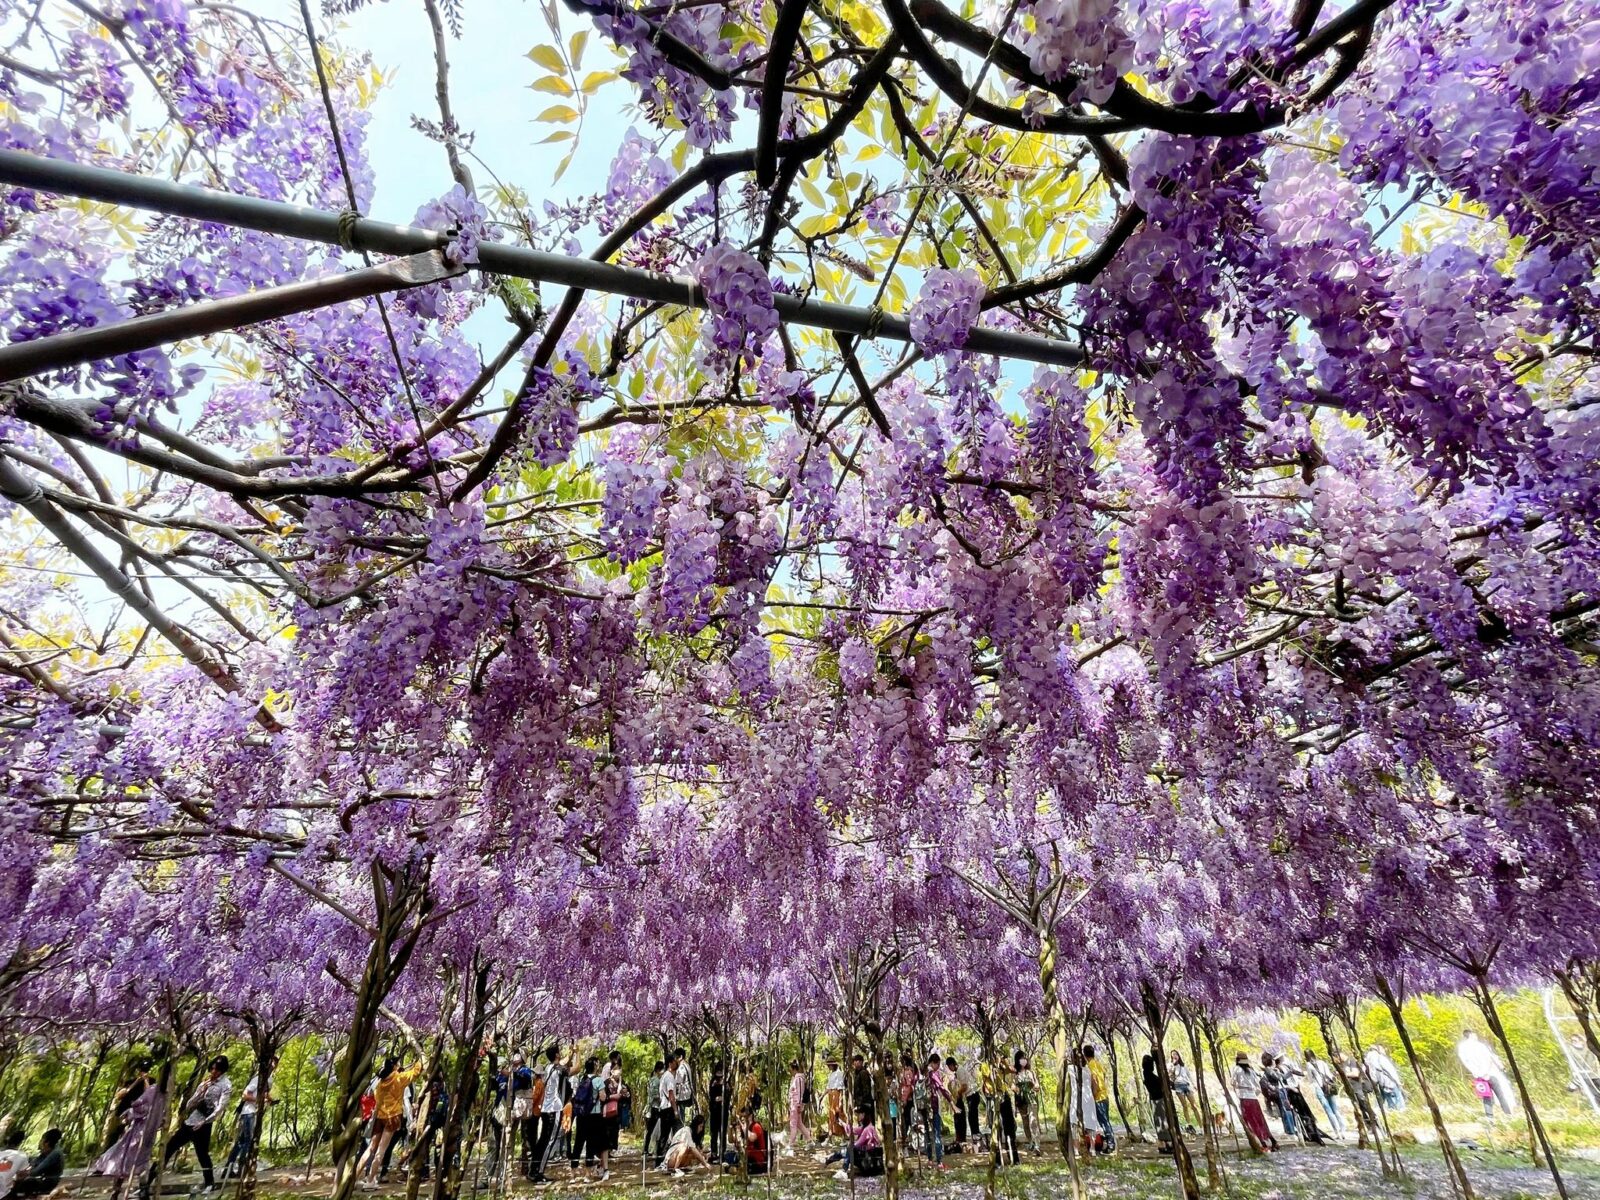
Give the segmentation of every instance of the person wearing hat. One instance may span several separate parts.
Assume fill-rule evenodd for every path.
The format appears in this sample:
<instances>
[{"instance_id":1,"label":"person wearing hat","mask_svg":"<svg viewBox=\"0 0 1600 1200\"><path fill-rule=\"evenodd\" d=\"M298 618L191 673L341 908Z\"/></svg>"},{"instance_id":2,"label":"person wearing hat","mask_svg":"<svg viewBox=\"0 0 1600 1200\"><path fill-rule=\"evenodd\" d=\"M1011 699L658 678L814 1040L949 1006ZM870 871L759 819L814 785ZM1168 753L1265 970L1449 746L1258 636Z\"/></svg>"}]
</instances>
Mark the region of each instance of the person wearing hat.
<instances>
[{"instance_id":1,"label":"person wearing hat","mask_svg":"<svg viewBox=\"0 0 1600 1200\"><path fill-rule=\"evenodd\" d=\"M1251 1065L1247 1054L1242 1051L1236 1054L1235 1066L1230 1078L1230 1082L1239 1100L1242 1121L1251 1139L1253 1148L1264 1153L1268 1147L1274 1151L1278 1149L1278 1145L1268 1126L1261 1102L1261 1080Z\"/></svg>"}]
</instances>

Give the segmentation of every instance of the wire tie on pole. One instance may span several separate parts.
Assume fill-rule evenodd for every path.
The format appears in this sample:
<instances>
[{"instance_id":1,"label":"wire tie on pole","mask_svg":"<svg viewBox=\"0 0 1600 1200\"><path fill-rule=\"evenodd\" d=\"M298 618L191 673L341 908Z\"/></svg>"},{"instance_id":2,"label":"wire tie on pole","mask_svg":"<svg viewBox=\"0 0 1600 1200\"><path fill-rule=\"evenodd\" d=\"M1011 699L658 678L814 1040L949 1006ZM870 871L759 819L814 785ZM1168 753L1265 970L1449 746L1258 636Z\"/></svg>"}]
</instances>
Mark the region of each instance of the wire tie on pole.
<instances>
[{"instance_id":1,"label":"wire tie on pole","mask_svg":"<svg viewBox=\"0 0 1600 1200\"><path fill-rule=\"evenodd\" d=\"M703 287L699 280L691 278L690 283L690 306L697 309L709 309L709 303Z\"/></svg>"},{"instance_id":2,"label":"wire tie on pole","mask_svg":"<svg viewBox=\"0 0 1600 1200\"><path fill-rule=\"evenodd\" d=\"M355 231L356 223L363 218L360 213L352 208L347 208L340 211L338 218L337 233L339 245L347 252L353 252L357 250L355 242Z\"/></svg>"},{"instance_id":3,"label":"wire tie on pole","mask_svg":"<svg viewBox=\"0 0 1600 1200\"><path fill-rule=\"evenodd\" d=\"M866 327L863 335L866 340L873 341L879 337L886 313L880 305L874 304L869 308Z\"/></svg>"}]
</instances>

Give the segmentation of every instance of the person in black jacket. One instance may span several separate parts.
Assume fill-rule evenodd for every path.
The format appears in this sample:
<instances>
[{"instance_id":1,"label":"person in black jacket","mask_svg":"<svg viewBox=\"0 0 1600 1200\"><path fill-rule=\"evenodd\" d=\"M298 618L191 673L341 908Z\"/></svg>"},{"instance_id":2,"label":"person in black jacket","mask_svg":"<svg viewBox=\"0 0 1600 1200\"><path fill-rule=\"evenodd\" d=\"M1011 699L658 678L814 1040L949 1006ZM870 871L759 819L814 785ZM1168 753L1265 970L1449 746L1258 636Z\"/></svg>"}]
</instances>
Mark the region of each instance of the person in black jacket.
<instances>
[{"instance_id":1,"label":"person in black jacket","mask_svg":"<svg viewBox=\"0 0 1600 1200\"><path fill-rule=\"evenodd\" d=\"M1159 1069L1153 1054L1147 1052L1142 1058L1142 1074L1144 1086L1154 1111L1154 1121L1159 1143L1159 1151L1164 1154L1172 1153L1171 1135L1168 1129L1165 1102L1165 1093L1159 1073Z\"/></svg>"}]
</instances>

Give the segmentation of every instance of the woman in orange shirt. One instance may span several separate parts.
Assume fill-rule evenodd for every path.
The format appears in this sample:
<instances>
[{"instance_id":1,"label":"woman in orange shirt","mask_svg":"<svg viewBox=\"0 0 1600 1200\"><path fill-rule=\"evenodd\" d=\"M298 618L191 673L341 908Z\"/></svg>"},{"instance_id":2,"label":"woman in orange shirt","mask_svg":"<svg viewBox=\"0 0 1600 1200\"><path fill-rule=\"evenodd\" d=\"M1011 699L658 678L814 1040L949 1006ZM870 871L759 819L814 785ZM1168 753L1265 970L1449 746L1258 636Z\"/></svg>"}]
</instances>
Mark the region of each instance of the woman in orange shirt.
<instances>
[{"instance_id":1,"label":"woman in orange shirt","mask_svg":"<svg viewBox=\"0 0 1600 1200\"><path fill-rule=\"evenodd\" d=\"M405 1089L421 1074L423 1064L419 1063L406 1070L398 1070L399 1059L391 1056L386 1062L374 1088L375 1103L374 1132L366 1157L356 1170L363 1187L375 1189L378 1185L375 1177L390 1143L401 1128L403 1118Z\"/></svg>"}]
</instances>

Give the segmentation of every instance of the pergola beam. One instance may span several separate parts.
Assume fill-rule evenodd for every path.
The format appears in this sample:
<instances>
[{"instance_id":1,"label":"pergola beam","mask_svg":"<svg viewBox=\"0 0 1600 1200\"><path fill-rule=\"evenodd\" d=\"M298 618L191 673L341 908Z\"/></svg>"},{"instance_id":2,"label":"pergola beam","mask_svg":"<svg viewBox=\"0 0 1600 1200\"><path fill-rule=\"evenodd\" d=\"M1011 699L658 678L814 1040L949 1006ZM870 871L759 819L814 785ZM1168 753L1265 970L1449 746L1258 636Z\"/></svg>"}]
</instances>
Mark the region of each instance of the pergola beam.
<instances>
[{"instance_id":1,"label":"pergola beam","mask_svg":"<svg viewBox=\"0 0 1600 1200\"><path fill-rule=\"evenodd\" d=\"M306 240L392 255L413 255L444 249L450 238L444 233L206 189L175 182L12 151L0 151L0 183ZM702 292L692 279L486 241L478 243L478 268L491 273L693 308L707 307ZM773 300L783 321L858 336L912 342L908 319L876 310L779 294ZM1059 366L1078 366L1084 362L1083 348L1071 342L981 327L971 330L965 345L968 351Z\"/></svg>"},{"instance_id":2,"label":"pergola beam","mask_svg":"<svg viewBox=\"0 0 1600 1200\"><path fill-rule=\"evenodd\" d=\"M337 275L259 291L0 347L0 384L34 375L112 358L174 342L196 338L382 293L433 283L462 273L466 268L454 267L436 250Z\"/></svg>"}]
</instances>

